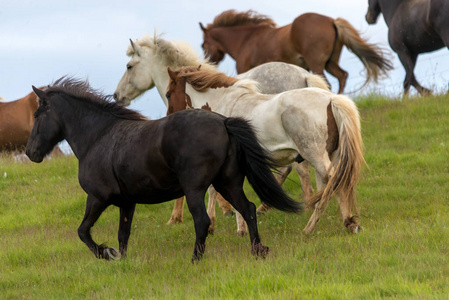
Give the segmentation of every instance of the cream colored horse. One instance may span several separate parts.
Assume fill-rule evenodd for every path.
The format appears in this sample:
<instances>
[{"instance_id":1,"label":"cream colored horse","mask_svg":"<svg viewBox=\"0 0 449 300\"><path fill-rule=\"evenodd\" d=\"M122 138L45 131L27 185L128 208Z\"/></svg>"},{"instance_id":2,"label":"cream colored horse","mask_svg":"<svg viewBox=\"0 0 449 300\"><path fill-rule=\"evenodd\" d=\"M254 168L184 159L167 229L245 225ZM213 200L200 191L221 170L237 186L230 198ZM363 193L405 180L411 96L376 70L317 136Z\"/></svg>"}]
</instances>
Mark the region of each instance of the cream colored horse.
<instances>
[{"instance_id":1,"label":"cream colored horse","mask_svg":"<svg viewBox=\"0 0 449 300\"><path fill-rule=\"evenodd\" d=\"M307 201L308 207L313 207L314 211L304 231L306 233L312 232L333 195L337 195L344 224L351 232L357 232L359 228L357 217L353 215L352 209L357 210L354 195L360 172L364 160L363 156L359 114L354 102L347 97L316 88L307 88L288 91L279 94L267 95L259 93L255 82L247 79L239 80L214 71L199 71L194 67L184 67L176 78L173 72L169 72L172 80L166 97L171 97L171 91L181 82L186 85L186 94L190 97L193 107L200 107L207 103L212 110L226 116L243 117L250 120L258 135L260 143L271 152L273 158L281 165L286 165L296 161L306 160L316 169L318 193ZM186 95L176 95L181 99L169 99L174 103L185 100Z\"/></svg>"},{"instance_id":2,"label":"cream colored horse","mask_svg":"<svg viewBox=\"0 0 449 300\"><path fill-rule=\"evenodd\" d=\"M134 99L149 89L156 87L163 101L167 106L166 91L169 80L166 67L177 69L183 66L201 65L201 69L217 71L216 66L211 64L206 60L202 60L187 43L167 41L157 37L145 36L128 46L127 55L132 58L127 65L127 70L120 81L115 92L114 97L118 103L127 106ZM279 93L286 90L307 87L318 87L324 89L328 89L327 83L322 77L311 74L299 67L280 62L264 64L238 76L238 78L251 78L259 82L262 93ZM300 176L304 199L310 198L313 193L307 162L294 165ZM182 222L182 212L184 201L177 199L169 223ZM211 229L212 231L215 218L215 207L209 204L208 211L212 223ZM281 184L291 169L290 165L281 170L285 175L278 178ZM226 213L230 208L226 201L218 201L224 212ZM245 228L239 227L238 232L241 234L245 233ZM260 206L258 212L266 211L266 207ZM210 194L213 198L216 193L211 188Z\"/></svg>"}]
</instances>

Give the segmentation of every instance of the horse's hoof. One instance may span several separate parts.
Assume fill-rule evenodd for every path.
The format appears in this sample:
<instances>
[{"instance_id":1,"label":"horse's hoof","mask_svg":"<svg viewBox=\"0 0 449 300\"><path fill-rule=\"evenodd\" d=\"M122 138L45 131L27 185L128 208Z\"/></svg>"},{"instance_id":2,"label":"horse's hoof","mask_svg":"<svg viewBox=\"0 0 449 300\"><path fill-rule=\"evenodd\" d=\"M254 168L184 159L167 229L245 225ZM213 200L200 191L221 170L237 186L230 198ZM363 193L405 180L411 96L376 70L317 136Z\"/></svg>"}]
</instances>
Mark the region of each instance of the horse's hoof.
<instances>
[{"instance_id":1,"label":"horse's hoof","mask_svg":"<svg viewBox=\"0 0 449 300\"><path fill-rule=\"evenodd\" d=\"M248 232L243 230L239 230L238 229L237 234L239 237L245 237L243 236L247 235Z\"/></svg>"},{"instance_id":2,"label":"horse's hoof","mask_svg":"<svg viewBox=\"0 0 449 300\"><path fill-rule=\"evenodd\" d=\"M265 246L261 244L259 244L252 247L252 254L257 258L262 257L260 258L265 259L267 255L269 252L269 247Z\"/></svg>"},{"instance_id":3,"label":"horse's hoof","mask_svg":"<svg viewBox=\"0 0 449 300\"><path fill-rule=\"evenodd\" d=\"M165 224L169 225L178 224L182 224L183 222L183 220L182 219L174 218L170 218L170 220Z\"/></svg>"},{"instance_id":4,"label":"horse's hoof","mask_svg":"<svg viewBox=\"0 0 449 300\"><path fill-rule=\"evenodd\" d=\"M118 260L122 257L121 256L120 252L116 249L112 247L113 248L106 248L105 251L107 255L107 259L110 260Z\"/></svg>"},{"instance_id":5,"label":"horse's hoof","mask_svg":"<svg viewBox=\"0 0 449 300\"><path fill-rule=\"evenodd\" d=\"M233 214L235 213L231 210L227 211L222 214L226 217L235 215Z\"/></svg>"},{"instance_id":6,"label":"horse's hoof","mask_svg":"<svg viewBox=\"0 0 449 300\"><path fill-rule=\"evenodd\" d=\"M209 227L208 232L209 235L214 235L214 228Z\"/></svg>"}]
</instances>

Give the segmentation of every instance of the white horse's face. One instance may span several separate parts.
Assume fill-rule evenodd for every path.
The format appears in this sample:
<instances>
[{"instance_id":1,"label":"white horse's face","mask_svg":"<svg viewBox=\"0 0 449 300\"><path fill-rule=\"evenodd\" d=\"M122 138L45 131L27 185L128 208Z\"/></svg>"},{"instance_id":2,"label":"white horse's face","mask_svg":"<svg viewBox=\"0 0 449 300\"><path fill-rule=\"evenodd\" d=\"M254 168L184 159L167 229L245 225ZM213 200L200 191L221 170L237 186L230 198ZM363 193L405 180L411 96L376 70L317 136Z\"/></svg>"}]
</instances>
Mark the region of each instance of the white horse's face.
<instances>
[{"instance_id":1,"label":"white horse's face","mask_svg":"<svg viewBox=\"0 0 449 300\"><path fill-rule=\"evenodd\" d=\"M136 45L131 42L134 53L131 59L126 66L127 70L125 72L118 85L114 94L114 98L117 103L124 106L128 106L131 102L134 99L155 86L155 85L151 71L151 51L149 48Z\"/></svg>"}]
</instances>

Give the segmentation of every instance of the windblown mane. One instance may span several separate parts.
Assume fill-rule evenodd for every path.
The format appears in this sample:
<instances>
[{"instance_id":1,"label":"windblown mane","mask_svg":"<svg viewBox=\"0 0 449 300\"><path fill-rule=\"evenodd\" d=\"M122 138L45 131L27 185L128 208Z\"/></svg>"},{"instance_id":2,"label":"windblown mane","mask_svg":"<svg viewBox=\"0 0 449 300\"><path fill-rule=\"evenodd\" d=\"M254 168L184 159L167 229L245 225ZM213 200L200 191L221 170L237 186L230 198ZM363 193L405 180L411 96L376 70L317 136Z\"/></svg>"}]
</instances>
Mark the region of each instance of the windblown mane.
<instances>
[{"instance_id":1,"label":"windblown mane","mask_svg":"<svg viewBox=\"0 0 449 300\"><path fill-rule=\"evenodd\" d=\"M265 15L260 14L252 10L249 10L245 12L237 12L234 10L228 10L215 17L213 23L207 25L207 29L217 28L218 27L226 27L242 25L266 25L272 27L277 27L276 23L270 18Z\"/></svg>"},{"instance_id":2,"label":"windblown mane","mask_svg":"<svg viewBox=\"0 0 449 300\"><path fill-rule=\"evenodd\" d=\"M62 93L72 97L98 106L101 110L106 111L119 118L133 120L148 120L146 117L135 111L131 110L119 105L116 103L111 101L112 97L104 95L99 91L95 90L89 85L88 80L84 81L64 76L56 81L46 89L47 95Z\"/></svg>"},{"instance_id":3,"label":"windblown mane","mask_svg":"<svg viewBox=\"0 0 449 300\"><path fill-rule=\"evenodd\" d=\"M234 86L234 85L246 88L254 92L258 92L257 85L255 81L247 79L240 80L236 78L227 76L223 73L207 70L202 70L202 65L200 70L196 67L184 67L179 70L179 76L186 77L186 82L190 84L194 89L200 92L204 92L210 88L216 88Z\"/></svg>"},{"instance_id":4,"label":"windblown mane","mask_svg":"<svg viewBox=\"0 0 449 300\"><path fill-rule=\"evenodd\" d=\"M155 34L154 38L148 35L144 35L141 39L136 40L134 43L141 47L146 47L152 49L157 56L164 61L162 62L173 69L177 69L184 66L195 66L202 65L203 69L214 70L218 69L215 64L210 63L208 59L201 59L188 43L180 41L168 41L161 38ZM130 45L127 51L127 56L131 56L135 54L134 48Z\"/></svg>"}]
</instances>

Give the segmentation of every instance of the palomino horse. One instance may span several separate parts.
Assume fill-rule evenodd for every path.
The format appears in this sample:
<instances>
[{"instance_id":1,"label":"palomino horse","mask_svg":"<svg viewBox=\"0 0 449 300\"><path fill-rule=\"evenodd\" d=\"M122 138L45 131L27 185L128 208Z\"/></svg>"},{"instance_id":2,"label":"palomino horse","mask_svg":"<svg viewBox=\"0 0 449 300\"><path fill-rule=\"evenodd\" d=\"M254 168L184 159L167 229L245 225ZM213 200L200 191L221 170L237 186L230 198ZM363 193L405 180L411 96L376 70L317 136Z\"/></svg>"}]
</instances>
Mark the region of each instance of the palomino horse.
<instances>
[{"instance_id":1,"label":"palomino horse","mask_svg":"<svg viewBox=\"0 0 449 300\"><path fill-rule=\"evenodd\" d=\"M129 105L131 101L149 89L156 87L164 103L168 106L168 102L165 96L170 77L167 72L167 66L175 70L185 66L200 66L204 70L217 70L216 66L200 59L191 46L185 43L169 41L156 37L145 36L128 46L127 55L132 58L127 65L127 69L119 83L114 95L115 100L122 105ZM294 89L306 87L316 87L328 89L327 84L322 77L308 73L301 68L290 64L274 62L261 65L237 77L242 78L253 78L261 83L260 88L262 93L279 93L287 89ZM300 175L304 198L310 198L313 192L307 164L294 165ZM183 200L177 200L169 223L182 222L182 216ZM230 207L225 205L223 201L219 203L225 213L230 211ZM215 209L209 209L208 212L214 225ZM209 192L209 196L221 199L212 188ZM286 172L290 169L286 168Z\"/></svg>"},{"instance_id":2,"label":"palomino horse","mask_svg":"<svg viewBox=\"0 0 449 300\"><path fill-rule=\"evenodd\" d=\"M273 158L281 165L286 165L296 161L306 160L315 168L318 192L315 196L307 200L309 207L314 207L314 211L304 231L306 233L312 232L333 195L337 195L344 224L351 232L356 233L359 228L357 217L352 214L352 209L357 210L354 195L363 161L362 142L358 110L352 100L342 95L336 95L322 89L308 88L293 90L273 95L260 94L255 87L255 82L247 79L239 80L220 73L206 70L198 70L194 67L185 67L177 74L169 72L172 80L167 96L174 103L178 101L183 102L187 95L171 94L178 84L189 84L183 90L189 95L193 107L201 107L207 101L212 110L226 116L237 116L244 117L250 121L257 132L261 144L272 153ZM177 101L171 97L181 97Z\"/></svg>"},{"instance_id":3,"label":"palomino horse","mask_svg":"<svg viewBox=\"0 0 449 300\"><path fill-rule=\"evenodd\" d=\"M236 62L237 73L241 73L266 62L273 61L282 61L300 66L315 73L324 76L324 69L339 80L339 93L343 92L348 74L339 67L338 63L343 45L353 52L362 62L367 72L367 82L372 79L376 82L380 75L384 75L388 70L392 69L391 63L383 57L382 49L363 40L356 29L346 20L339 18L335 19L314 13L303 14L295 19L291 24L278 28L273 20L263 15L250 11L239 13L233 10L228 10L217 16L212 23L205 27L200 23L203 33L204 41L202 45L205 53L211 61L217 63L222 60L225 54L229 54Z\"/></svg>"},{"instance_id":4,"label":"palomino horse","mask_svg":"<svg viewBox=\"0 0 449 300\"><path fill-rule=\"evenodd\" d=\"M406 71L406 76L403 84L404 88L404 94L408 94L411 85L415 87L420 94L428 94L430 91L419 84L415 77L414 72L418 54L429 52L445 47L449 47L449 1L445 0L423 0L419 1L405 0L369 0L369 5L366 17L367 24L375 24L381 12L389 29L388 36L390 47L397 53L400 60Z\"/></svg>"},{"instance_id":5,"label":"palomino horse","mask_svg":"<svg viewBox=\"0 0 449 300\"><path fill-rule=\"evenodd\" d=\"M272 160L261 146L248 122L240 118L228 118L203 110L188 110L153 122L138 113L108 101L106 97L96 94L87 83L68 79L59 79L44 92L33 87L39 98L39 107L35 114L35 124L27 145L26 153L33 162L41 162L46 154L62 139L66 139L79 161L79 183L87 194L86 212L78 231L79 237L98 258L111 259L126 255L132 220L136 204L154 204L168 201L184 195L194 220L196 238L192 261L200 259L205 249L205 242L210 222L204 203L204 198L207 188L212 184L243 216L248 225L253 254L265 256L269 250L260 241L257 226L255 205L247 200L243 190L245 175L261 200L283 211L300 212L301 204L290 199L278 184L271 172ZM90 233L91 228L105 209L112 204L120 208L119 239L119 251L94 242Z\"/></svg>"},{"instance_id":6,"label":"palomino horse","mask_svg":"<svg viewBox=\"0 0 449 300\"><path fill-rule=\"evenodd\" d=\"M34 119L33 115L38 106L37 97L33 91L30 94L18 100L7 102L0 102L0 151L24 151L34 124ZM63 155L59 147L56 147L52 153L54 155Z\"/></svg>"}]
</instances>

